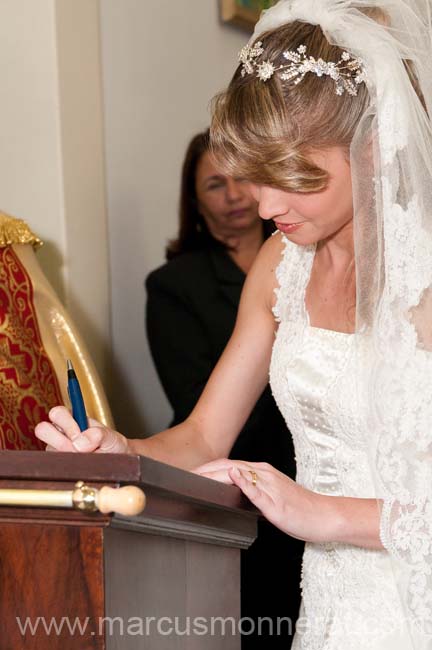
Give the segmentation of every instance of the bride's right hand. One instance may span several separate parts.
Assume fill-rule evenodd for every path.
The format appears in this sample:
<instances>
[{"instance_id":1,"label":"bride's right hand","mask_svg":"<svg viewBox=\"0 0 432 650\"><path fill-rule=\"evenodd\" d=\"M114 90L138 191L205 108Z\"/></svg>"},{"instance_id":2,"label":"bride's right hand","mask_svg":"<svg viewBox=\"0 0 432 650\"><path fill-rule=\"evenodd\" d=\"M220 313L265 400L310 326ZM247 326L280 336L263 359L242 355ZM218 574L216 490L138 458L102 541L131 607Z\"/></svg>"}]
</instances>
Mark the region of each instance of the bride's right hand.
<instances>
[{"instance_id":1,"label":"bride's right hand","mask_svg":"<svg viewBox=\"0 0 432 650\"><path fill-rule=\"evenodd\" d=\"M46 451L113 453L130 453L127 437L103 425L97 421L89 418L89 428L82 433L77 423L73 418L68 409L63 406L56 406L50 410L49 415L50 422L40 422L35 429L35 436L47 444Z\"/></svg>"}]
</instances>

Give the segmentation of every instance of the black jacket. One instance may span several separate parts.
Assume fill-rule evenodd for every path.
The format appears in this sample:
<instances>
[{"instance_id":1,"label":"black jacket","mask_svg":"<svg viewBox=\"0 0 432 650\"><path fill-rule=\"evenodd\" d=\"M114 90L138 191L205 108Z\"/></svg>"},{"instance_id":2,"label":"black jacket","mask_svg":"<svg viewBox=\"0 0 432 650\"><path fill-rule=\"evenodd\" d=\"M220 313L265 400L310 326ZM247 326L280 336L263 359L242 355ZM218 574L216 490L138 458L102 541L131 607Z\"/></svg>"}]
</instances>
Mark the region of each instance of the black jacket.
<instances>
[{"instance_id":1,"label":"black jacket","mask_svg":"<svg viewBox=\"0 0 432 650\"><path fill-rule=\"evenodd\" d=\"M148 296L146 318L148 339L156 368L163 387L174 411L173 424L177 424L187 417L195 405L233 330L245 276L222 247L216 246L208 250L186 253L174 259L150 274L146 282ZM247 552L242 553L242 616L289 616L295 620L299 604L299 583L300 561L303 549L302 543L292 539L264 521L260 522L258 539ZM231 451L230 457L243 460L268 462L294 479L295 473L294 452L290 433L267 387L254 408ZM289 648L290 639L286 637L252 637L243 637L242 648L260 647L259 642L266 640L266 648ZM281 588L286 596L286 602L280 600Z\"/></svg>"},{"instance_id":2,"label":"black jacket","mask_svg":"<svg viewBox=\"0 0 432 650\"><path fill-rule=\"evenodd\" d=\"M245 275L221 247L209 250L183 254L151 273L146 282L148 296L147 305L147 333L153 359L164 390L174 411L173 425L183 421L193 409L232 333ZM267 386L250 416L231 452L231 457L244 460L268 462L294 478L295 474L294 453L290 434Z\"/></svg>"}]
</instances>

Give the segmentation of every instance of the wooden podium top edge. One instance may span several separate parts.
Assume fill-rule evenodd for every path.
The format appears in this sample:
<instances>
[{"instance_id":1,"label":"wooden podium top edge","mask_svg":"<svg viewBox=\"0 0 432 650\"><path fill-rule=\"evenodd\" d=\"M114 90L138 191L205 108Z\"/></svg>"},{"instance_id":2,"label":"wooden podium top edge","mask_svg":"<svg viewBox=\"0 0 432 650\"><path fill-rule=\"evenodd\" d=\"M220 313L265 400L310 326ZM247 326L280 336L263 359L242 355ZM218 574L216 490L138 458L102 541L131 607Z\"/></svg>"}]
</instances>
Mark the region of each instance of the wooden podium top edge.
<instances>
[{"instance_id":1,"label":"wooden podium top edge","mask_svg":"<svg viewBox=\"0 0 432 650\"><path fill-rule=\"evenodd\" d=\"M139 457L125 454L93 454L34 451L17 451L1 450L0 455L0 479L12 479L59 481L75 480L104 481L116 482L131 481L136 482L140 477L140 468Z\"/></svg>"},{"instance_id":2,"label":"wooden podium top edge","mask_svg":"<svg viewBox=\"0 0 432 650\"><path fill-rule=\"evenodd\" d=\"M60 482L64 483L68 481L72 484L79 480L86 482L103 482L120 484L131 483L138 485L145 491L155 491L175 494L180 497L196 501L202 501L224 508L247 510L256 515L256 510L237 488L204 478L187 471L165 464L143 456L122 454L94 454L34 451L17 451L1 450L0 455L0 481L13 480Z\"/></svg>"}]
</instances>

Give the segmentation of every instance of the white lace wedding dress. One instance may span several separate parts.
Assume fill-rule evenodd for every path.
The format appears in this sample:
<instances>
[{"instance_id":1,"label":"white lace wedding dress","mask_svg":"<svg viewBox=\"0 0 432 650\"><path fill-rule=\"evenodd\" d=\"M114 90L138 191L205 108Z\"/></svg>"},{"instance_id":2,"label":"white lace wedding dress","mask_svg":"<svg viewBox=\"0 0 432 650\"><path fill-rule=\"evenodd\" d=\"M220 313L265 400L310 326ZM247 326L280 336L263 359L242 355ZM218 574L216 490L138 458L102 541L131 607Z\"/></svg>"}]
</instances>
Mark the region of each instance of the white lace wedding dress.
<instances>
[{"instance_id":1,"label":"white lace wedding dress","mask_svg":"<svg viewBox=\"0 0 432 650\"><path fill-rule=\"evenodd\" d=\"M327 495L374 498L376 493L361 429L354 373L354 355L358 348L355 344L356 336L313 327L309 325L304 299L316 247L299 247L284 237L285 250L277 271L279 285L274 313L280 322L274 346L270 371L271 386L278 405L293 435L297 462L297 482L308 489ZM302 603L293 650L407 650L412 647L403 622L403 612L397 590L391 561L386 551L373 551L354 546L329 542L325 544L306 544L303 562L302 583Z\"/></svg>"}]
</instances>

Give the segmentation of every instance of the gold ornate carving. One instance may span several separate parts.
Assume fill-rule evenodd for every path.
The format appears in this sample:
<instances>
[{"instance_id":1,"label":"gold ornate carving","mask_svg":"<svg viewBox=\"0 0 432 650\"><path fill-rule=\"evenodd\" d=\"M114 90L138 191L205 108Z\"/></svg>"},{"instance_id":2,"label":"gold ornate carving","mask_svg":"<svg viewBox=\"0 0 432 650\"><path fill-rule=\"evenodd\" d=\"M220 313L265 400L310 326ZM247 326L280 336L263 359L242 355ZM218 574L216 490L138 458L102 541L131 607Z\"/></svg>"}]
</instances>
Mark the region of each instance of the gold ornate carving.
<instances>
[{"instance_id":1,"label":"gold ornate carving","mask_svg":"<svg viewBox=\"0 0 432 650\"><path fill-rule=\"evenodd\" d=\"M15 244L30 244L35 248L42 246L43 242L33 233L25 221L8 215L4 213L0 212L0 248Z\"/></svg>"}]
</instances>

